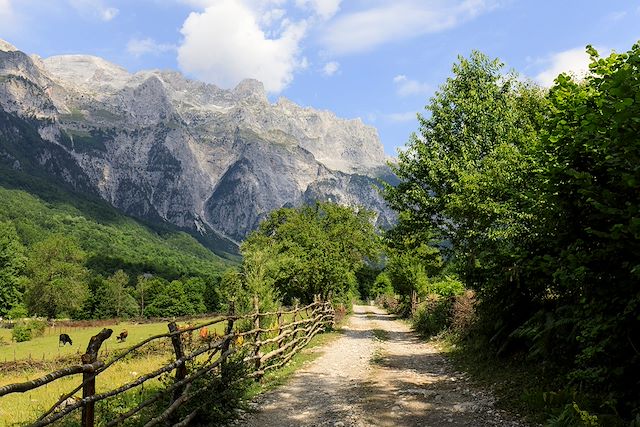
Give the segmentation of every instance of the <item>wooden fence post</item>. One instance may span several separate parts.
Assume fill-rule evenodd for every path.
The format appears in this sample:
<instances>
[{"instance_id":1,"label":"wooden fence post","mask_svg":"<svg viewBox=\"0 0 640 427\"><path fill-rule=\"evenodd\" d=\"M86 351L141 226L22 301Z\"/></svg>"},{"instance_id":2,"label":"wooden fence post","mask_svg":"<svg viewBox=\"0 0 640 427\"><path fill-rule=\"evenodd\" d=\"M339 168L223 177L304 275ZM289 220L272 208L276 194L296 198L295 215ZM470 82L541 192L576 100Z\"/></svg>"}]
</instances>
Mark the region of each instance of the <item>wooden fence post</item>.
<instances>
[{"instance_id":1,"label":"wooden fence post","mask_svg":"<svg viewBox=\"0 0 640 427\"><path fill-rule=\"evenodd\" d=\"M174 349L176 360L178 360L185 356L184 355L183 347L181 338L181 334L177 333L171 336L171 341ZM187 375L187 369L184 362L176 368L175 381L176 383L184 379ZM173 401L177 400L182 394L184 390L184 385L175 389L173 396ZM179 330L175 322L168 323L168 328L170 333L178 332Z\"/></svg>"},{"instance_id":2,"label":"wooden fence post","mask_svg":"<svg viewBox=\"0 0 640 427\"><path fill-rule=\"evenodd\" d=\"M235 301L229 301L229 305L227 325L225 331L225 339L221 346L220 352L220 356L222 360L220 367L221 376L226 376L226 354L229 350L232 339L231 335L233 331L235 311Z\"/></svg>"},{"instance_id":3,"label":"wooden fence post","mask_svg":"<svg viewBox=\"0 0 640 427\"><path fill-rule=\"evenodd\" d=\"M256 331L254 339L254 352L255 364L254 368L256 372L260 371L261 366L261 362L260 357L261 357L259 341L260 339L260 312L259 299L257 295L253 295L253 303L255 312L254 319L254 328ZM255 379L259 381L261 376L257 375Z\"/></svg>"},{"instance_id":4,"label":"wooden fence post","mask_svg":"<svg viewBox=\"0 0 640 427\"><path fill-rule=\"evenodd\" d=\"M104 328L101 332L91 338L87 347L86 353L81 356L81 360L83 364L92 364L97 361L99 350L103 342L111 336L114 330ZM83 427L94 427L95 419L95 402L83 403L81 425ZM84 382L82 399L95 395L95 383L94 370L90 371L85 371L83 374L83 384Z\"/></svg>"},{"instance_id":5,"label":"wooden fence post","mask_svg":"<svg viewBox=\"0 0 640 427\"><path fill-rule=\"evenodd\" d=\"M418 299L417 292L414 290L413 289L411 296L411 312L412 316L416 312L418 304Z\"/></svg>"},{"instance_id":6,"label":"wooden fence post","mask_svg":"<svg viewBox=\"0 0 640 427\"><path fill-rule=\"evenodd\" d=\"M278 327L277 336L281 336L283 328L283 322L281 309L279 309L277 313L277 319ZM283 340L281 337L277 342L278 348L282 347Z\"/></svg>"}]
</instances>

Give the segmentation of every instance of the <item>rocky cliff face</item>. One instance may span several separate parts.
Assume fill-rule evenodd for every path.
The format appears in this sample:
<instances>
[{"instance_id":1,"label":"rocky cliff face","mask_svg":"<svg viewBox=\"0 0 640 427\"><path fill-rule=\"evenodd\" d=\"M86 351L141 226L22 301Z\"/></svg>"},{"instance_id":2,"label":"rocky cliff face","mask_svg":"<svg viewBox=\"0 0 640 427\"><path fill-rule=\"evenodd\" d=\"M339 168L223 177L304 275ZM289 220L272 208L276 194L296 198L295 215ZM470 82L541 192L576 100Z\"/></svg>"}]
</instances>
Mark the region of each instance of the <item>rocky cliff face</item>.
<instances>
[{"instance_id":1,"label":"rocky cliff face","mask_svg":"<svg viewBox=\"0 0 640 427\"><path fill-rule=\"evenodd\" d=\"M43 166L55 164L47 169L75 187L94 192L126 213L148 219L161 220L202 233L218 233L236 241L242 240L270 211L286 205L293 206L318 200L330 200L349 205L362 205L377 212L379 225L388 225L393 216L375 190L375 178L388 172L382 147L375 130L358 120L343 120L328 112L304 108L282 98L273 104L269 102L261 82L245 80L232 90L223 90L213 85L190 80L175 72L147 71L131 74L122 68L96 57L73 55L43 59L25 54L0 40L0 111L6 116L0 132L0 160L16 158L12 150L21 149L23 154L36 152L16 145L17 120L22 120L39 138L36 163Z\"/></svg>"}]
</instances>

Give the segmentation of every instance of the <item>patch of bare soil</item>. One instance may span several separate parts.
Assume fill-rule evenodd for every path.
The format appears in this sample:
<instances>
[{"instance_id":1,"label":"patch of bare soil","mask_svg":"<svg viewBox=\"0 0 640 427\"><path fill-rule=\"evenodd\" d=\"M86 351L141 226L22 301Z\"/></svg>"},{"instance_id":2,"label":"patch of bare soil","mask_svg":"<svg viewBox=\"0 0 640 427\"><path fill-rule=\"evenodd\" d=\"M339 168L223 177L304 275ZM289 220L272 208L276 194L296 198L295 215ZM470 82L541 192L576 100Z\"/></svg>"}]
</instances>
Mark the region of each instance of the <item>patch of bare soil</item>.
<instances>
[{"instance_id":1,"label":"patch of bare soil","mask_svg":"<svg viewBox=\"0 0 640 427\"><path fill-rule=\"evenodd\" d=\"M397 320L378 307L368 306L354 306L354 314L344 328L344 335L326 346L322 356L298 371L285 386L260 396L252 405L257 412L245 416L238 424L253 427L322 426L523 426L527 424L506 413L494 408L494 400L488 392L473 388L462 373L456 372L435 346L420 340L405 323Z\"/></svg>"}]
</instances>

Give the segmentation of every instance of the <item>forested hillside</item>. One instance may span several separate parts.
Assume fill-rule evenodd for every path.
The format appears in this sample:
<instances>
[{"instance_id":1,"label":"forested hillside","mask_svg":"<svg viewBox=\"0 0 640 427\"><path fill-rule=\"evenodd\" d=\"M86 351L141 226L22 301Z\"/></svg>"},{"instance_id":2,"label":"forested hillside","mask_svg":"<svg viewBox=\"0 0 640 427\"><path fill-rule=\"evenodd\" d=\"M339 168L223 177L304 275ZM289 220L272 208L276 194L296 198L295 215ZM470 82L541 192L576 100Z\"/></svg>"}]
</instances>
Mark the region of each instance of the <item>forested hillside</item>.
<instances>
[{"instance_id":1,"label":"forested hillside","mask_svg":"<svg viewBox=\"0 0 640 427\"><path fill-rule=\"evenodd\" d=\"M121 214L103 202L86 198L38 178L5 168L0 171L0 275L3 284L0 295L0 315L4 316L13 308L17 317L26 313L51 317L70 316L78 318L145 315L158 316L193 314L215 309L218 303L215 287L221 272L233 263L215 255L189 235L172 228L152 228Z\"/></svg>"}]
</instances>

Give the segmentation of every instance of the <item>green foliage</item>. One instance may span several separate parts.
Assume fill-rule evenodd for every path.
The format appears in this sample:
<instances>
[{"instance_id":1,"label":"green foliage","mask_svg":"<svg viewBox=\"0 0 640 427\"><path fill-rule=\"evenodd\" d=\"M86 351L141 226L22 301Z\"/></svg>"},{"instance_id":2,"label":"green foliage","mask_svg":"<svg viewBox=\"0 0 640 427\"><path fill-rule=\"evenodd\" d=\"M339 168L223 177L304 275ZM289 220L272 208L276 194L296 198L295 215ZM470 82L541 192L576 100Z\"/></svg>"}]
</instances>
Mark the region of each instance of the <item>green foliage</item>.
<instances>
[{"instance_id":1,"label":"green foliage","mask_svg":"<svg viewBox=\"0 0 640 427\"><path fill-rule=\"evenodd\" d=\"M7 312L7 318L14 320L20 319L24 318L28 316L28 311L25 305L23 304L16 304L12 309Z\"/></svg>"},{"instance_id":2,"label":"green foliage","mask_svg":"<svg viewBox=\"0 0 640 427\"><path fill-rule=\"evenodd\" d=\"M249 286L257 286L257 283L272 283L276 291L288 302L298 297L302 302L310 302L315 294L319 294L326 298L331 294L338 300L345 300L357 294L357 282L355 274L370 260L376 260L380 250L379 239L374 230L371 213L362 209L356 210L330 203L319 203L314 206L303 206L299 208L283 208L271 213L269 217L259 225L259 229L251 234L240 248L245 258L243 269ZM250 285L252 275L257 279L256 284Z\"/></svg>"},{"instance_id":3,"label":"green foliage","mask_svg":"<svg viewBox=\"0 0 640 427\"><path fill-rule=\"evenodd\" d=\"M412 318L412 326L417 332L425 336L431 336L439 333L448 328L451 322L451 315L453 299L442 297L435 295L431 295L426 301L418 307Z\"/></svg>"},{"instance_id":4,"label":"green foliage","mask_svg":"<svg viewBox=\"0 0 640 427\"><path fill-rule=\"evenodd\" d=\"M499 355L526 354L530 361L545 363L567 373L565 379L571 386L590 393L607 403L587 410L610 410L632 420L638 413L640 401L636 391L640 380L640 334L640 263L640 206L638 192L640 185L640 43L627 52L600 58L594 48L587 48L592 58L591 73L580 83L565 75L559 76L548 94L520 81L514 76L501 73L502 64L476 52L454 65L453 74L427 105L428 116L421 117L419 133L413 136L394 170L402 182L396 187L385 187L385 198L399 213L399 226L389 234L390 245L402 255L393 255L388 268L394 287L401 293L430 289L412 253L420 240L443 250L450 272L457 273L466 286L479 291L478 328ZM563 417L575 417L585 426L594 421L590 414L572 405L567 407Z\"/></svg>"},{"instance_id":5,"label":"green foliage","mask_svg":"<svg viewBox=\"0 0 640 427\"><path fill-rule=\"evenodd\" d=\"M123 270L119 270L107 279L99 280L99 286L94 292L95 306L94 317L99 318L128 318L139 314L139 307L131 293L129 286L129 277Z\"/></svg>"},{"instance_id":6,"label":"green foliage","mask_svg":"<svg viewBox=\"0 0 640 427\"><path fill-rule=\"evenodd\" d=\"M12 224L7 222L0 222L0 316L4 316L21 301L22 292L24 287L25 277L23 276L26 259L25 254L25 250Z\"/></svg>"},{"instance_id":7,"label":"green foliage","mask_svg":"<svg viewBox=\"0 0 640 427\"><path fill-rule=\"evenodd\" d=\"M25 324L15 325L12 331L12 339L17 342L24 342L32 340L32 332L30 328Z\"/></svg>"},{"instance_id":8,"label":"green foliage","mask_svg":"<svg viewBox=\"0 0 640 427\"><path fill-rule=\"evenodd\" d=\"M46 327L46 323L40 320L31 320L24 322L22 321L15 325L12 331L12 339L17 342L22 342L29 341L33 338L38 337L43 335Z\"/></svg>"},{"instance_id":9,"label":"green foliage","mask_svg":"<svg viewBox=\"0 0 640 427\"><path fill-rule=\"evenodd\" d=\"M32 246L26 269L29 273L29 280L26 287L25 296L26 305L32 313L50 318L65 316L72 316L81 310L89 295L89 290L87 285L88 271L84 266L86 255L73 239L60 235L53 235Z\"/></svg>"},{"instance_id":10,"label":"green foliage","mask_svg":"<svg viewBox=\"0 0 640 427\"><path fill-rule=\"evenodd\" d=\"M382 271L384 272L379 273L374 282L370 290L370 295L376 298L381 295L394 295L394 290L393 285L391 279L386 271Z\"/></svg>"}]
</instances>

